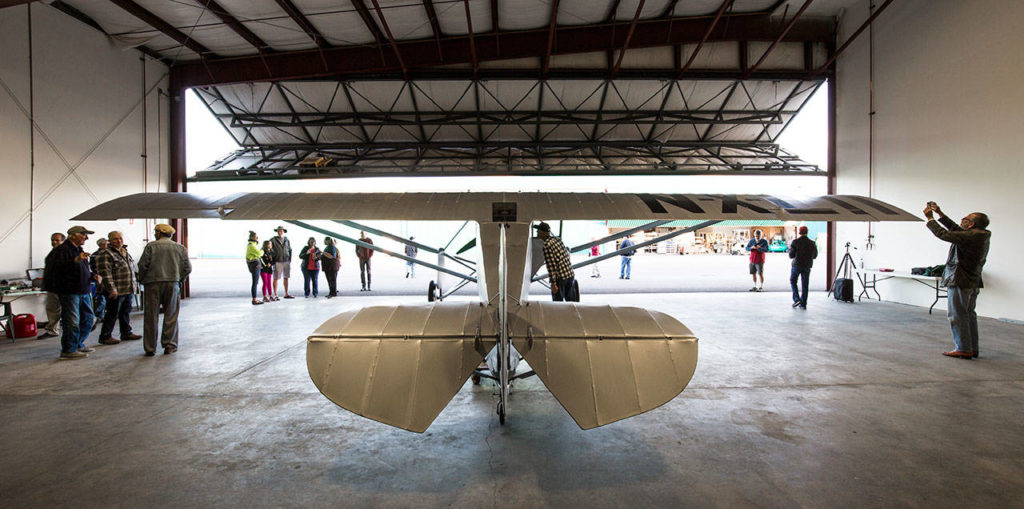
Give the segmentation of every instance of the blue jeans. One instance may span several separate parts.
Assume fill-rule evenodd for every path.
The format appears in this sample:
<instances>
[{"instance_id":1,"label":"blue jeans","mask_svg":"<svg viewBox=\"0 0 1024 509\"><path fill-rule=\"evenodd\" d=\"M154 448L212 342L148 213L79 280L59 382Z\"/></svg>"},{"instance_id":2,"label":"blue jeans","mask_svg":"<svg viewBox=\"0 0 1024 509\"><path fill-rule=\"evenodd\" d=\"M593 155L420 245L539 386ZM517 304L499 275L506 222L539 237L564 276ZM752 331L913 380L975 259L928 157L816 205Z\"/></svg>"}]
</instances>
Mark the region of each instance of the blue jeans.
<instances>
[{"instance_id":1,"label":"blue jeans","mask_svg":"<svg viewBox=\"0 0 1024 509\"><path fill-rule=\"evenodd\" d=\"M91 331L96 317L93 312L91 294L60 294L62 331L61 340L61 353L68 353L75 352L84 346L85 339Z\"/></svg>"},{"instance_id":2,"label":"blue jeans","mask_svg":"<svg viewBox=\"0 0 1024 509\"><path fill-rule=\"evenodd\" d=\"M799 302L801 307L806 307L807 303L809 283L809 278L811 270L811 267L801 267L793 265L791 269L790 281L791 285L793 302ZM799 277L801 280L802 297L797 285L797 281Z\"/></svg>"},{"instance_id":3,"label":"blue jeans","mask_svg":"<svg viewBox=\"0 0 1024 509\"><path fill-rule=\"evenodd\" d=\"M952 286L947 288L948 297L947 316L950 323L956 351L972 353L979 351L979 341L977 319L975 309L977 297L979 292L979 288L963 288Z\"/></svg>"},{"instance_id":4,"label":"blue jeans","mask_svg":"<svg viewBox=\"0 0 1024 509\"><path fill-rule=\"evenodd\" d=\"M631 269L631 257L621 256L620 278L629 278Z\"/></svg>"},{"instance_id":5,"label":"blue jeans","mask_svg":"<svg viewBox=\"0 0 1024 509\"><path fill-rule=\"evenodd\" d=\"M306 297L310 296L310 291L312 286L312 294L315 298L318 294L318 287L319 269L310 270L303 267L302 271L304 279L304 294Z\"/></svg>"}]
</instances>

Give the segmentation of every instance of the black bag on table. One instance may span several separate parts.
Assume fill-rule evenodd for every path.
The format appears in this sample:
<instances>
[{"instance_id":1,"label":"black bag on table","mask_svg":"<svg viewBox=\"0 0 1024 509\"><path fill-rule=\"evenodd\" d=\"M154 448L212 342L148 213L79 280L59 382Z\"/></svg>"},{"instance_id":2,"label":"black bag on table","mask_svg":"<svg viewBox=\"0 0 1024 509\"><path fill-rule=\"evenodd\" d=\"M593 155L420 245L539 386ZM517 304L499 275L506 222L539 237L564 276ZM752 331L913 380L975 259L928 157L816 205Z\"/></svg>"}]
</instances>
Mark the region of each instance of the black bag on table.
<instances>
[{"instance_id":1,"label":"black bag on table","mask_svg":"<svg viewBox=\"0 0 1024 509\"><path fill-rule=\"evenodd\" d=\"M853 280L848 278L837 278L834 283L832 288L833 298L838 301L849 302L853 302L853 293L854 287Z\"/></svg>"}]
</instances>

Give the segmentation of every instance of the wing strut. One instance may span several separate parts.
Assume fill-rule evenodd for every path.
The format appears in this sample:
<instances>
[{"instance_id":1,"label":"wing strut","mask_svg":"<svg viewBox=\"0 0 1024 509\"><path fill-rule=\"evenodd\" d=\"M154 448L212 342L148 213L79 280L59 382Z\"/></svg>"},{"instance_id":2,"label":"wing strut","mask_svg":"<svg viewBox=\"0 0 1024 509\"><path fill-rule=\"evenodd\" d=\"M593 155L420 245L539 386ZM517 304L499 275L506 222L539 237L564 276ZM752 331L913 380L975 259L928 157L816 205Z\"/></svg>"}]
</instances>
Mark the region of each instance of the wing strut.
<instances>
[{"instance_id":1,"label":"wing strut","mask_svg":"<svg viewBox=\"0 0 1024 509\"><path fill-rule=\"evenodd\" d=\"M696 225L668 233L664 235L639 243L633 245L626 249L621 249L598 256L589 258L582 262L577 263L571 266L575 270L621 254L625 252L648 246L680 235L698 230L721 222L721 220L711 220L702 222ZM599 244L624 235L620 233L603 239L583 245L587 247ZM533 282L545 280L550 276L547 272L536 276L532 280ZM655 222L640 228L650 227Z\"/></svg>"}]
</instances>

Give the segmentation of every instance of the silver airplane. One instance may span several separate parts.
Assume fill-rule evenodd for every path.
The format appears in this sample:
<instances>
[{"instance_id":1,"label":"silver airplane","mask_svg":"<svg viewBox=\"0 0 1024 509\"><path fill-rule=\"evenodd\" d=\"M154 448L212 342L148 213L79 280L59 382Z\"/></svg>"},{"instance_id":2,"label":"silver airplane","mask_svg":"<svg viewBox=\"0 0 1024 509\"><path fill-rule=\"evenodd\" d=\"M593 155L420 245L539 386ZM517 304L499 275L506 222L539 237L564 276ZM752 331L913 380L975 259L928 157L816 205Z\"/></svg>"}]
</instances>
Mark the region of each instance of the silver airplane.
<instances>
[{"instance_id":1,"label":"silver airplane","mask_svg":"<svg viewBox=\"0 0 1024 509\"><path fill-rule=\"evenodd\" d=\"M329 400L356 414L410 431L424 432L470 377L494 378L499 394L496 412L503 425L509 412L509 392L514 379L535 374L582 429L590 429L646 412L672 400L688 385L697 365L698 340L686 326L665 313L642 308L528 300L530 282L537 280L536 245L531 237L531 224L540 220L636 219L653 221L696 220L704 221L680 234L725 220L844 221L918 221L914 215L878 200L857 196L825 196L794 201L762 195L559 193L239 193L214 197L185 193L142 193L117 198L81 213L74 220L101 221L129 218L220 218L226 220L286 220L298 225L303 220L469 220L478 223L477 243L481 259L472 278L437 264L437 270L477 282L479 302L432 302L412 305L372 306L340 313L319 326L307 339L307 369L314 384ZM520 358L525 359L533 371L515 374ZM614 251L577 265L581 266L620 254ZM485 358L487 369L476 370Z\"/></svg>"}]
</instances>

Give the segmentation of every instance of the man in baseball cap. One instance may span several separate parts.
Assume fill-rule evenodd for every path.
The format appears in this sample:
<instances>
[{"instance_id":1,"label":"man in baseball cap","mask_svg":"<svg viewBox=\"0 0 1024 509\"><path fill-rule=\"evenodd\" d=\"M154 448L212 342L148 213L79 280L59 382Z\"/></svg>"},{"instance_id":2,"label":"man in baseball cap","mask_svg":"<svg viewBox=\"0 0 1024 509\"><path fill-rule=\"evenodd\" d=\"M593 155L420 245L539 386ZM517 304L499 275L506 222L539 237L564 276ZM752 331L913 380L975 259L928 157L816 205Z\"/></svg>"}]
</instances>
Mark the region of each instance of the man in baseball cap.
<instances>
[{"instance_id":1,"label":"man in baseball cap","mask_svg":"<svg viewBox=\"0 0 1024 509\"><path fill-rule=\"evenodd\" d=\"M85 227L76 225L71 227L67 231L69 238L71 235L80 234L90 235L96 232L89 230Z\"/></svg>"},{"instance_id":2,"label":"man in baseball cap","mask_svg":"<svg viewBox=\"0 0 1024 509\"><path fill-rule=\"evenodd\" d=\"M47 257L45 269L49 271L52 288L60 300L62 329L60 360L72 360L84 358L94 349L85 346L85 340L92 329L95 318L90 290L92 277L89 261L89 253L82 248L89 235L95 233L81 226L73 226L67 230L68 236L67 241L55 247Z\"/></svg>"},{"instance_id":3,"label":"man in baseball cap","mask_svg":"<svg viewBox=\"0 0 1024 509\"><path fill-rule=\"evenodd\" d=\"M545 222L541 222L533 227L538 233L538 238L543 241L543 253L546 265L550 278L552 297L553 301L578 301L577 297L573 291L574 281L574 275L568 251L560 239L550 235L551 227Z\"/></svg>"}]
</instances>

